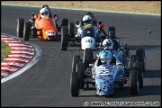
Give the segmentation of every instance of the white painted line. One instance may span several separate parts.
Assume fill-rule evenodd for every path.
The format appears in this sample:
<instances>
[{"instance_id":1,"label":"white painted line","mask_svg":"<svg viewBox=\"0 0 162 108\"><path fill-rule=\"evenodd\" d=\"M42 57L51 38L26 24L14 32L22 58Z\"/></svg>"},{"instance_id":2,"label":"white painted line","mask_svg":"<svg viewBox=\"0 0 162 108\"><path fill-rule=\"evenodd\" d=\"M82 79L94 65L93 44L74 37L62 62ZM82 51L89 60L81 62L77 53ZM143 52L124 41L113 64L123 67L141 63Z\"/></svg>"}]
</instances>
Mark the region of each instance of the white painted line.
<instances>
[{"instance_id":1,"label":"white painted line","mask_svg":"<svg viewBox=\"0 0 162 108\"><path fill-rule=\"evenodd\" d=\"M23 50L21 51L22 50L16 51L18 50L12 50L11 53L34 53L34 51L30 51L32 52L29 51L25 51Z\"/></svg>"},{"instance_id":2,"label":"white painted line","mask_svg":"<svg viewBox=\"0 0 162 108\"><path fill-rule=\"evenodd\" d=\"M26 52L22 52L20 53L27 54L34 55L34 51L33 53ZM15 54L14 53L16 54L20 52L12 52L11 50L11 54Z\"/></svg>"},{"instance_id":3,"label":"white painted line","mask_svg":"<svg viewBox=\"0 0 162 108\"><path fill-rule=\"evenodd\" d=\"M8 45L12 47L13 46L20 46L18 47L23 46L29 47L27 46L29 45L20 44L10 44ZM31 45L31 47L32 47L32 46Z\"/></svg>"},{"instance_id":4,"label":"white painted line","mask_svg":"<svg viewBox=\"0 0 162 108\"><path fill-rule=\"evenodd\" d=\"M9 63L5 62L2 62L1 65L9 65L20 66L21 67L25 65L23 64L22 64L15 62L7 62Z\"/></svg>"},{"instance_id":5,"label":"white painted line","mask_svg":"<svg viewBox=\"0 0 162 108\"><path fill-rule=\"evenodd\" d=\"M5 42L11 42L16 43L17 42L21 43L21 42L14 40L2 40Z\"/></svg>"},{"instance_id":6,"label":"white painted line","mask_svg":"<svg viewBox=\"0 0 162 108\"><path fill-rule=\"evenodd\" d=\"M34 51L34 49L32 48L23 48L15 47L11 47L11 49L16 50L29 50Z\"/></svg>"},{"instance_id":7,"label":"white painted line","mask_svg":"<svg viewBox=\"0 0 162 108\"><path fill-rule=\"evenodd\" d=\"M6 70L14 72L15 71L19 69L14 68L7 68L1 67L1 70Z\"/></svg>"},{"instance_id":8,"label":"white painted line","mask_svg":"<svg viewBox=\"0 0 162 108\"><path fill-rule=\"evenodd\" d=\"M8 55L8 57L21 57L28 58L32 58L33 56L20 55L14 54L16 55Z\"/></svg>"},{"instance_id":9,"label":"white painted line","mask_svg":"<svg viewBox=\"0 0 162 108\"><path fill-rule=\"evenodd\" d=\"M14 60L25 61L26 62L30 60L27 60L19 58L6 58L3 60Z\"/></svg>"},{"instance_id":10,"label":"white painted line","mask_svg":"<svg viewBox=\"0 0 162 108\"><path fill-rule=\"evenodd\" d=\"M140 15L148 15L151 16L149 15L156 16L161 16L161 14L147 13L133 12L120 11L110 10L103 10L99 9L87 8L77 8L71 7L71 8L57 7L52 6L49 8L53 9L51 8L55 9L58 9L71 10L86 11L98 12L113 13L125 14ZM0 5L2 5L6 6L4 5L10 6L23 7L23 8L26 7L40 8L40 6L36 5L22 5L18 4L20 5L16 4L12 4L11 4L4 3Z\"/></svg>"},{"instance_id":11,"label":"white painted line","mask_svg":"<svg viewBox=\"0 0 162 108\"><path fill-rule=\"evenodd\" d=\"M1 76L5 77L9 75L9 74L2 72L1 71Z\"/></svg>"}]
</instances>

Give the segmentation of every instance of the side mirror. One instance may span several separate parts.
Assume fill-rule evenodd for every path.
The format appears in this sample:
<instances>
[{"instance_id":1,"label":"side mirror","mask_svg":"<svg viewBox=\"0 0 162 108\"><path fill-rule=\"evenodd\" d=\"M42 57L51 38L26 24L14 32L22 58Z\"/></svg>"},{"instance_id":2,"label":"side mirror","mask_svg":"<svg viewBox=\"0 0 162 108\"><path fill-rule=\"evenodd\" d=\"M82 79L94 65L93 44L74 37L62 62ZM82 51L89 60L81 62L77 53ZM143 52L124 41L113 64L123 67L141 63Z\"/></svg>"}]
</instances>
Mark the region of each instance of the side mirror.
<instances>
[{"instance_id":1,"label":"side mirror","mask_svg":"<svg viewBox=\"0 0 162 108\"><path fill-rule=\"evenodd\" d=\"M95 66L93 64L89 64L90 68L91 67Z\"/></svg>"},{"instance_id":2,"label":"side mirror","mask_svg":"<svg viewBox=\"0 0 162 108\"><path fill-rule=\"evenodd\" d=\"M100 29L101 29L105 26L103 24L99 24L98 27Z\"/></svg>"}]
</instances>

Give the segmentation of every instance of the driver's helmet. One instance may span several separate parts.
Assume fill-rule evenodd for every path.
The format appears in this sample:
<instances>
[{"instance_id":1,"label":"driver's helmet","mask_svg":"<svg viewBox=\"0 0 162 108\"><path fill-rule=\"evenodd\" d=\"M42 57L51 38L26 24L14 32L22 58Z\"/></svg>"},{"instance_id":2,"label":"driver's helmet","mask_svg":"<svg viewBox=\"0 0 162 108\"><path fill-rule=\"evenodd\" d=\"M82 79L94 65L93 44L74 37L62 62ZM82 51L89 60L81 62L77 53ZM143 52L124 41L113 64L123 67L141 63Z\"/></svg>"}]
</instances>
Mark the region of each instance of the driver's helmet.
<instances>
[{"instance_id":1,"label":"driver's helmet","mask_svg":"<svg viewBox=\"0 0 162 108\"><path fill-rule=\"evenodd\" d=\"M45 7L46 8L42 8L40 11L40 14L41 18L48 17L49 17L49 10Z\"/></svg>"},{"instance_id":2,"label":"driver's helmet","mask_svg":"<svg viewBox=\"0 0 162 108\"><path fill-rule=\"evenodd\" d=\"M109 64L112 60L112 58L113 56L111 51L104 51L100 52L99 56L102 63L108 63Z\"/></svg>"},{"instance_id":3,"label":"driver's helmet","mask_svg":"<svg viewBox=\"0 0 162 108\"><path fill-rule=\"evenodd\" d=\"M109 50L113 49L114 44L112 40L110 39L105 39L102 44L104 50L109 49Z\"/></svg>"},{"instance_id":4,"label":"driver's helmet","mask_svg":"<svg viewBox=\"0 0 162 108\"><path fill-rule=\"evenodd\" d=\"M83 21L84 25L87 24L92 24L92 17L90 15L86 15L83 17Z\"/></svg>"}]
</instances>

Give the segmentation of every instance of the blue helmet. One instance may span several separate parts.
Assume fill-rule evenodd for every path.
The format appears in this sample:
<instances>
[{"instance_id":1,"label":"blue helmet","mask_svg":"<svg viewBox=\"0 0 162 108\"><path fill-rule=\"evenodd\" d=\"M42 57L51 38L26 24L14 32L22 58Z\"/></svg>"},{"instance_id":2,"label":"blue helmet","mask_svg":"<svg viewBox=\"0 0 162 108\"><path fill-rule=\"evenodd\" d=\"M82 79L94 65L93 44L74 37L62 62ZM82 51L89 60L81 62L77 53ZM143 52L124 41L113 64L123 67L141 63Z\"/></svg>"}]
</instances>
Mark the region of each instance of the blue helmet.
<instances>
[{"instance_id":1,"label":"blue helmet","mask_svg":"<svg viewBox=\"0 0 162 108\"><path fill-rule=\"evenodd\" d=\"M106 51L104 50L100 52L99 55L100 59L102 63L110 63L112 60L112 56L113 58L112 52L109 50Z\"/></svg>"}]
</instances>

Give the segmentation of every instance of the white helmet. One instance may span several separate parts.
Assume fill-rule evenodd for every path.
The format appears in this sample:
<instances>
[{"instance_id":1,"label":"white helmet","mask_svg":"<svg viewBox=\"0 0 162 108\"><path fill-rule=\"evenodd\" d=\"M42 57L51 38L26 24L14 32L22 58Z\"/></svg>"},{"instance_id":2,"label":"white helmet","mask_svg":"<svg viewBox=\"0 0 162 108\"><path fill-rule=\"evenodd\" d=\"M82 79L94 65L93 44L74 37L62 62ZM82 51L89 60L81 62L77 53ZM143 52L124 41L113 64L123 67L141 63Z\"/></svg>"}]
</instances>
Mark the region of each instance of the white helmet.
<instances>
[{"instance_id":1,"label":"white helmet","mask_svg":"<svg viewBox=\"0 0 162 108\"><path fill-rule=\"evenodd\" d=\"M111 49L109 50L113 49L114 44L112 40L110 39L105 39L102 44L105 51L105 49Z\"/></svg>"},{"instance_id":2,"label":"white helmet","mask_svg":"<svg viewBox=\"0 0 162 108\"><path fill-rule=\"evenodd\" d=\"M92 17L89 15L85 15L83 18L83 23L86 23L91 24L92 22Z\"/></svg>"},{"instance_id":3,"label":"white helmet","mask_svg":"<svg viewBox=\"0 0 162 108\"><path fill-rule=\"evenodd\" d=\"M40 14L41 18L45 17L45 16L49 17L49 10L47 8L43 8L40 10Z\"/></svg>"}]
</instances>

